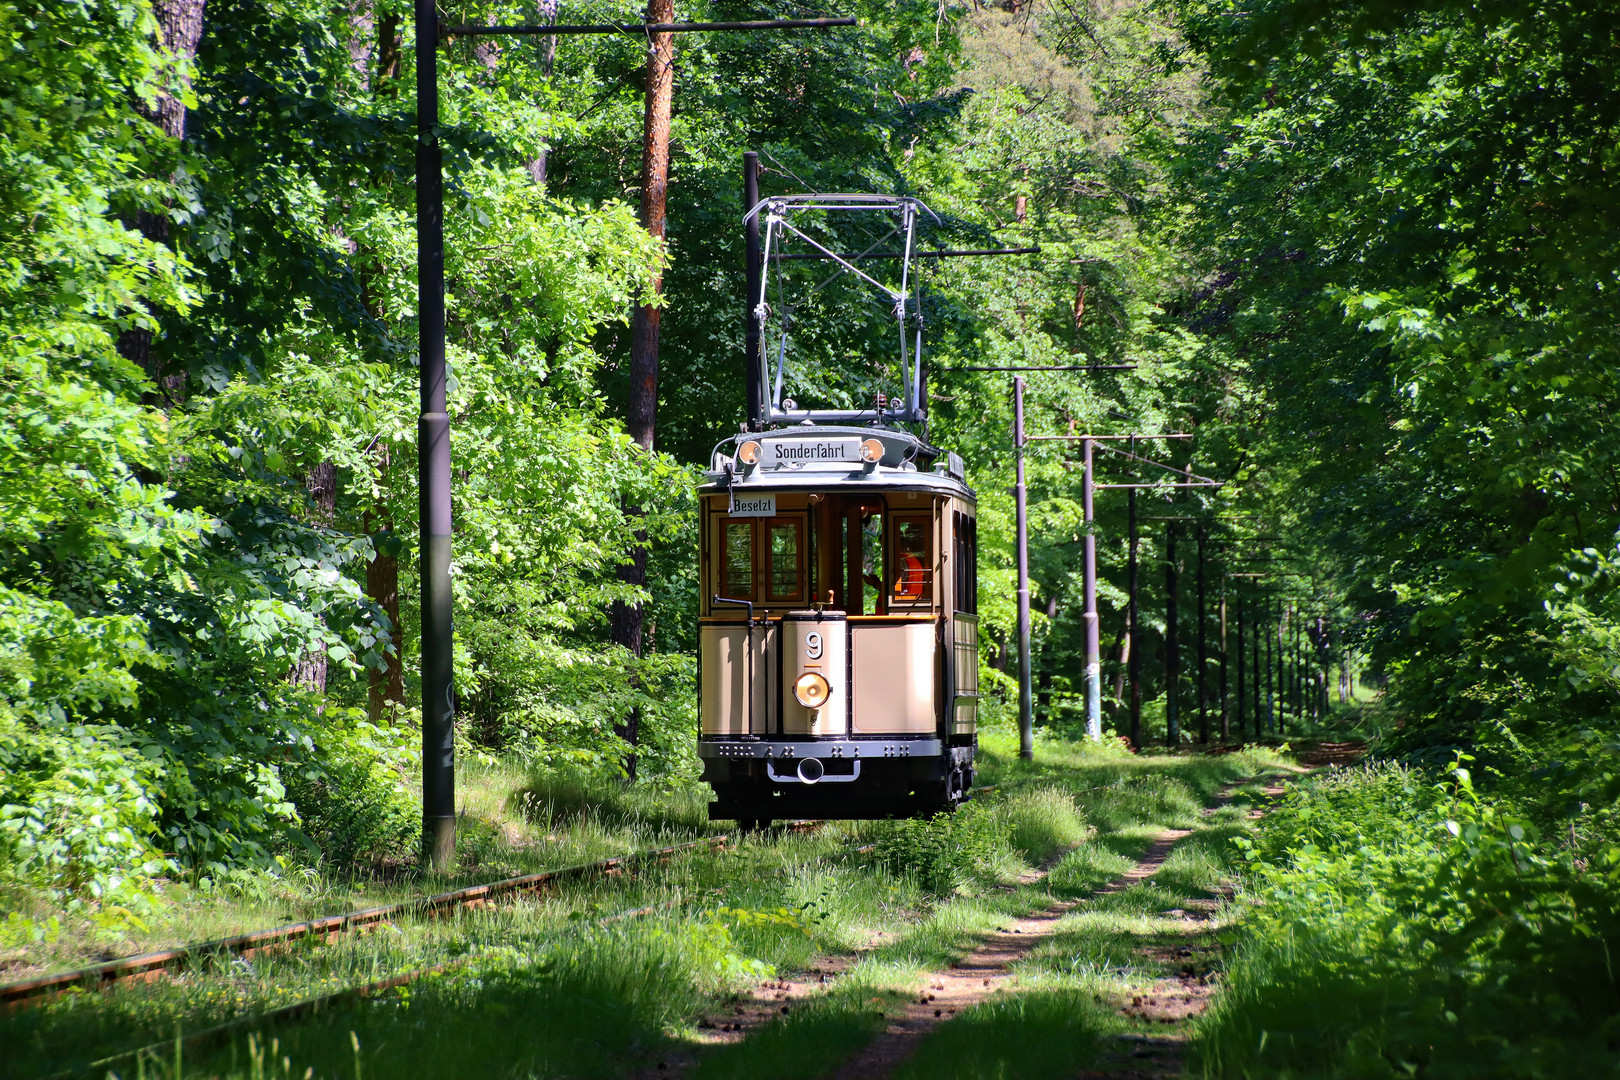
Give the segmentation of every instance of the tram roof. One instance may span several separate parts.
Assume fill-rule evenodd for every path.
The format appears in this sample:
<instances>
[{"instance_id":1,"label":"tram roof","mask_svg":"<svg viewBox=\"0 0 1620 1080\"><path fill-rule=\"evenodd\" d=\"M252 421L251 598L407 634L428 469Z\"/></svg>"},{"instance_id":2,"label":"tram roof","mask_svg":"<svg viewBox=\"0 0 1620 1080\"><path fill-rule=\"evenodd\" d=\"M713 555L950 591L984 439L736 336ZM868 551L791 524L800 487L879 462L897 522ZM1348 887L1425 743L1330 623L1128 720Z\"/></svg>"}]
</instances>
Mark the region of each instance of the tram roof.
<instances>
[{"instance_id":1,"label":"tram roof","mask_svg":"<svg viewBox=\"0 0 1620 1080\"><path fill-rule=\"evenodd\" d=\"M960 457L932 446L911 432L893 428L799 424L758 432L740 432L716 445L700 493L753 491L896 490L921 491L973 499L975 495L966 483ZM740 460L750 443L753 463ZM868 445L877 442L881 457ZM729 444L733 453L722 452Z\"/></svg>"}]
</instances>

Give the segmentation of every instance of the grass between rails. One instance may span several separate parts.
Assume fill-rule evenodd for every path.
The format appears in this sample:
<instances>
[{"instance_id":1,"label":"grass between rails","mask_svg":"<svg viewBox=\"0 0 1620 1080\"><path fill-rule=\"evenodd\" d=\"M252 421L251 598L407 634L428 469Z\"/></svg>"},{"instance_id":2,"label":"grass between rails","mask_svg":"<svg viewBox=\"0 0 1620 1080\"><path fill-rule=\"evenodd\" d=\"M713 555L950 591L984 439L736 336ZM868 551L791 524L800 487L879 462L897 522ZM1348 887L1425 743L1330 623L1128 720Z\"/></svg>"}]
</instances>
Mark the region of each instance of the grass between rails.
<instances>
[{"instance_id":1,"label":"grass between rails","mask_svg":"<svg viewBox=\"0 0 1620 1080\"><path fill-rule=\"evenodd\" d=\"M322 992L451 959L473 957L467 968L254 1037L242 1033L217 1048L184 1048L182 1073L250 1077L273 1071L328 1076L525 1074L618 1075L703 1044L698 1020L731 1007L736 995L775 972L800 970L821 955L860 952L861 960L826 996L733 1046L708 1049L696 1069L699 1075L817 1075L837 1064L828 1057L863 1043L921 975L970 950L979 934L1117 872L1115 862L1145 847L1157 825L1191 821L1202 798L1259 763L1232 758L1140 760L1080 748L1042 747L1045 760L1035 768L1007 761L1008 749L988 740L987 769L1039 785L1024 793L1012 786L1005 806L978 811L996 818L1001 834L975 877L943 896L928 894L916 876L848 857L851 846L874 839L891 842L906 826L880 823L832 826L817 835L756 838L721 856L693 856L638 877L580 883L550 896L433 922L397 926L328 946L313 945L107 995L83 994L0 1020L0 1042L8 1046L0 1076L36 1076L85 1065L111 1053ZM573 862L615 843L603 855L707 832L699 801L684 793L659 801L620 789L559 785L542 793L508 795L485 795L497 809L526 801L529 821L488 824L502 835L487 848L502 860L544 835ZM1096 837L1065 859L1049 889L1016 887L1016 874L1085 833L1052 813L1054 798L1066 791L1099 828ZM605 913L652 905L660 913L600 929L590 920ZM122 1062L117 1075L169 1075L173 1065ZM481 879L520 869L507 863Z\"/></svg>"},{"instance_id":2,"label":"grass between rails","mask_svg":"<svg viewBox=\"0 0 1620 1080\"><path fill-rule=\"evenodd\" d=\"M1178 1075L1178 1054L1162 1045L1185 1037L1184 1018L1193 1008L1200 980L1219 964L1219 949L1213 933L1230 917L1218 907L1232 876L1231 838L1248 830L1242 798L1255 792L1252 785L1235 803L1194 821L1183 812L1162 824L1193 829L1148 881L1090 899L1060 919L1054 932L1015 967L1015 985L938 1028L896 1073L896 1080L1013 1077L1028 1080L1073 1076L1079 1070ZM1084 896L1133 865L1121 850L1140 845L1141 828L1120 829L1116 845L1093 843L1070 854L1053 870L1053 893ZM1196 907L1201 918L1190 920L1185 913Z\"/></svg>"}]
</instances>

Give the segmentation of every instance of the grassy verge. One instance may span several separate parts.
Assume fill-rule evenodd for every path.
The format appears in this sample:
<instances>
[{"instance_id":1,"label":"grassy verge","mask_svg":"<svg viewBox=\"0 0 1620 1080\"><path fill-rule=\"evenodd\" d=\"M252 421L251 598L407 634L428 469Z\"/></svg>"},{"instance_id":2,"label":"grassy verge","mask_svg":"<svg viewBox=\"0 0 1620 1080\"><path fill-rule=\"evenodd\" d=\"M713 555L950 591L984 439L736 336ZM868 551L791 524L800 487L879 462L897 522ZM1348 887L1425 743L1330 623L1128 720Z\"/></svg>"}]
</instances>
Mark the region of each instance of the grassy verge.
<instances>
[{"instance_id":1,"label":"grassy verge","mask_svg":"<svg viewBox=\"0 0 1620 1080\"><path fill-rule=\"evenodd\" d=\"M111 906L78 906L65 910L32 896L0 896L9 917L0 923L0 977L7 981L80 967L118 956L167 949L343 911L375 906L504 877L550 870L724 831L706 820L707 788L696 784L629 787L610 780L585 780L567 775L534 776L515 765L474 761L458 766L458 865L452 873L425 877L414 867L378 867L373 873L332 874L315 867L284 865L207 884L170 882L138 910Z\"/></svg>"},{"instance_id":2,"label":"grassy verge","mask_svg":"<svg viewBox=\"0 0 1620 1080\"><path fill-rule=\"evenodd\" d=\"M1620 939L1620 866L1579 859L1565 844L1564 828L1543 837L1509 795L1476 793L1466 773L1425 774L1388 764L1339 771L1301 784L1270 814L1258 832L1246 884L1247 914L1237 933L1225 988L1198 1027L1194 1075L1280 1077L1584 1078L1620 1074L1620 986L1613 957Z\"/></svg>"},{"instance_id":3,"label":"grassy verge","mask_svg":"<svg viewBox=\"0 0 1620 1080\"><path fill-rule=\"evenodd\" d=\"M699 1075L813 1075L862 1042L920 975L970 951L982 935L1010 916L1025 915L1144 845L1157 825L1190 821L1203 798L1256 763L1236 758L1142 760L1088 748L1043 747L1043 761L1031 769L993 739L987 742L987 770L1018 782L947 823L838 823L813 835L754 837L723 853L690 855L642 875L574 883L546 896L433 921L407 922L329 945L313 944L109 994L80 994L0 1020L0 1078L110 1070L89 1065L114 1053L338 988L455 959L468 961L454 972L272 1030L236 1033L216 1047L185 1047L180 1071L186 1075L257 1076L276 1071L315 1076L549 1074L608 1076L651 1066L672 1052L700 1052ZM651 793L609 785L537 783L519 773L490 770L467 790L473 827L460 879L481 880L692 837L708 832L699 791ZM797 971L826 955L856 955L860 960L827 997L768 1026L737 1047L708 1047L697 1024L773 974ZM316 910L383 900L413 883L336 884ZM1052 887L1019 885L1020 873L1078 840ZM971 866L938 867L952 845L928 845L934 829L973 839ZM119 1076L172 1074L171 1052L158 1061L113 1063ZM651 906L652 915L598 927L600 915ZM880 845L877 858L849 854L865 842ZM279 918L311 913L285 900Z\"/></svg>"}]
</instances>

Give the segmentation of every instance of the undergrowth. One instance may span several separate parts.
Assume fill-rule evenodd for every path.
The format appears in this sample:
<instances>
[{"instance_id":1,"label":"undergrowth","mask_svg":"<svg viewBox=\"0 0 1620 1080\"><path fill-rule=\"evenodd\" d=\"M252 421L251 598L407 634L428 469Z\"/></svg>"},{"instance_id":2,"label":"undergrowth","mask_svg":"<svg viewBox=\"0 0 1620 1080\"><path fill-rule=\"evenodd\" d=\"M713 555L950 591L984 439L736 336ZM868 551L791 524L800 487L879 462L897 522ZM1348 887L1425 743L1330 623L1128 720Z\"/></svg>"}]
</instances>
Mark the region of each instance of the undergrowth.
<instances>
[{"instance_id":1,"label":"undergrowth","mask_svg":"<svg viewBox=\"0 0 1620 1080\"><path fill-rule=\"evenodd\" d=\"M1576 859L1556 834L1542 834L1508 797L1481 795L1460 761L1441 778L1391 764L1363 767L1300 783L1275 806L1252 844L1239 839L1249 863L1246 919L1228 943L1236 946L1226 988L1199 1026L1195 1073L1205 1076L1437 1077L1585 1077L1614 1074L1620 1066L1620 995L1615 952L1620 940L1620 856Z\"/></svg>"}]
</instances>

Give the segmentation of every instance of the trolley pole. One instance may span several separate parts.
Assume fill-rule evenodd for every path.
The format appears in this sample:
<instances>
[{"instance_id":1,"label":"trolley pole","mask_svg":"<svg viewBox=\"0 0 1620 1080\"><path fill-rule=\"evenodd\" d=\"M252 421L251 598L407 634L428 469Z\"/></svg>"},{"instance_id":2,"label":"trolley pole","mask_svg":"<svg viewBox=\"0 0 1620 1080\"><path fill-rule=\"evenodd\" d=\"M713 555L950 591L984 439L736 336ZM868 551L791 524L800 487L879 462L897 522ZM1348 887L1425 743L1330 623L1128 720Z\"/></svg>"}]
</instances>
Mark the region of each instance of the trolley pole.
<instances>
[{"instance_id":1,"label":"trolley pole","mask_svg":"<svg viewBox=\"0 0 1620 1080\"><path fill-rule=\"evenodd\" d=\"M1032 701L1032 672L1027 513L1027 495L1024 458L1025 434L1023 399L1024 383L1022 376L1014 377L1015 520L1017 559L1017 630L1019 654L1019 715L1020 759L1033 760Z\"/></svg>"},{"instance_id":2,"label":"trolley pole","mask_svg":"<svg viewBox=\"0 0 1620 1080\"><path fill-rule=\"evenodd\" d=\"M419 550L422 615L423 862L429 869L442 871L452 866L455 850L453 635L450 578L451 542L451 460L446 395L442 154L435 132L439 120L438 65L439 33L435 0L415 0L415 31L417 74L417 137L415 151L419 312Z\"/></svg>"},{"instance_id":3,"label":"trolley pole","mask_svg":"<svg viewBox=\"0 0 1620 1080\"><path fill-rule=\"evenodd\" d=\"M746 283L744 304L745 346L744 365L747 401L747 428L752 431L764 430L765 393L760 366L761 334L759 314L753 308L760 291L761 263L761 239L758 214L746 219L745 228ZM758 171L758 152L749 151L743 154L743 213L749 214L759 202Z\"/></svg>"},{"instance_id":4,"label":"trolley pole","mask_svg":"<svg viewBox=\"0 0 1620 1080\"><path fill-rule=\"evenodd\" d=\"M1094 440L1088 438L1083 441L1083 518L1086 530L1083 543L1083 563L1085 666L1086 729L1088 738L1093 741L1101 741L1101 695L1099 614L1097 608L1096 545L1094 531Z\"/></svg>"}]
</instances>

